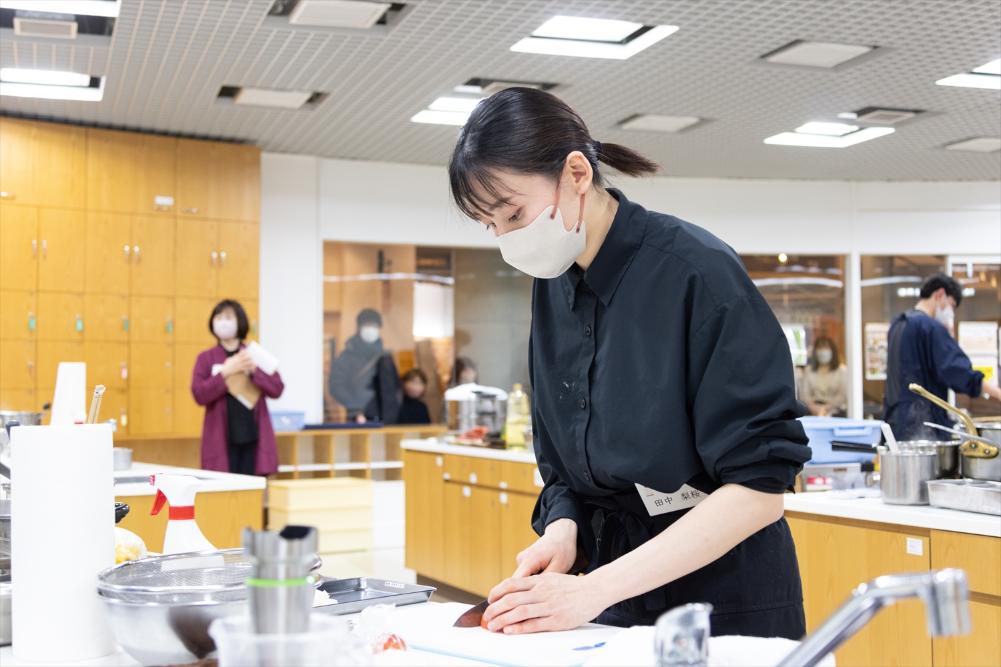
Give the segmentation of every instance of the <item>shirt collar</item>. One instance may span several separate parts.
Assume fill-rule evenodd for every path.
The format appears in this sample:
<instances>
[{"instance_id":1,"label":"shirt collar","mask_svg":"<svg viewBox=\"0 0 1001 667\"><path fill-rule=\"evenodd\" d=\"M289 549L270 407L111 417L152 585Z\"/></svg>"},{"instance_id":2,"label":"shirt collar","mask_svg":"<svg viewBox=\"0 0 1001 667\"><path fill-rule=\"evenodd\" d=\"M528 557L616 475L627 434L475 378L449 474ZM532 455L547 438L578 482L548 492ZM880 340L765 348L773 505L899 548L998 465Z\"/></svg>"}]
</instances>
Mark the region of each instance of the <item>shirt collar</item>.
<instances>
[{"instance_id":1,"label":"shirt collar","mask_svg":"<svg viewBox=\"0 0 1001 667\"><path fill-rule=\"evenodd\" d=\"M609 305L621 280L640 246L645 232L644 208L628 200L619 190L610 188L606 191L618 200L618 208L604 241L589 269L585 272L575 263L560 278L569 306L573 309L577 286L582 280L594 291L605 307Z\"/></svg>"}]
</instances>

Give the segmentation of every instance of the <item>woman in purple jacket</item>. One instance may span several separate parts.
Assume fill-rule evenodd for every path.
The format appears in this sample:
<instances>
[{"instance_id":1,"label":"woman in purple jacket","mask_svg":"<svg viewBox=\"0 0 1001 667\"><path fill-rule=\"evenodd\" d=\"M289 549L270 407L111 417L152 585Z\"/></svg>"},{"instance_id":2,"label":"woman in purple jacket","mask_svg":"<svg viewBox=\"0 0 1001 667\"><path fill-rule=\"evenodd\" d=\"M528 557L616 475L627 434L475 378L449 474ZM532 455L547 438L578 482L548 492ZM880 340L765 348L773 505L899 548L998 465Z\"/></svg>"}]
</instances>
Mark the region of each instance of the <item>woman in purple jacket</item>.
<instances>
[{"instance_id":1,"label":"woman in purple jacket","mask_svg":"<svg viewBox=\"0 0 1001 667\"><path fill-rule=\"evenodd\" d=\"M239 302L226 299L216 305L210 317L209 328L218 341L217 345L199 354L193 371L192 392L196 402L206 408L202 437L201 461L203 469L252 475L267 475L277 471L277 448L265 397L276 398L282 394L284 385L278 373L268 374L257 368L243 344L249 329L248 317ZM263 394L251 409L227 391L227 379L239 373L246 373Z\"/></svg>"}]
</instances>

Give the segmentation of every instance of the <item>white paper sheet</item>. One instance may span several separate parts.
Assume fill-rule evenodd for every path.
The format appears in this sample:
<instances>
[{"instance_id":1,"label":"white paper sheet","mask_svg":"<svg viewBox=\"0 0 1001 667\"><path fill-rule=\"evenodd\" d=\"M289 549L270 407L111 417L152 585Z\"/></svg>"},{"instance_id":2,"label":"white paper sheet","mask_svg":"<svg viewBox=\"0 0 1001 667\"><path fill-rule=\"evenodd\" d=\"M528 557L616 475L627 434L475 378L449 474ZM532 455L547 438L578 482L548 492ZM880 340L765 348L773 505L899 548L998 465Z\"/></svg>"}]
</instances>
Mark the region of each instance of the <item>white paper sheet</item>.
<instances>
[{"instance_id":1,"label":"white paper sheet","mask_svg":"<svg viewBox=\"0 0 1001 667\"><path fill-rule=\"evenodd\" d=\"M86 364L82 362L60 362L58 366L55 390L52 403L50 424L54 426L72 425L86 420Z\"/></svg>"}]
</instances>

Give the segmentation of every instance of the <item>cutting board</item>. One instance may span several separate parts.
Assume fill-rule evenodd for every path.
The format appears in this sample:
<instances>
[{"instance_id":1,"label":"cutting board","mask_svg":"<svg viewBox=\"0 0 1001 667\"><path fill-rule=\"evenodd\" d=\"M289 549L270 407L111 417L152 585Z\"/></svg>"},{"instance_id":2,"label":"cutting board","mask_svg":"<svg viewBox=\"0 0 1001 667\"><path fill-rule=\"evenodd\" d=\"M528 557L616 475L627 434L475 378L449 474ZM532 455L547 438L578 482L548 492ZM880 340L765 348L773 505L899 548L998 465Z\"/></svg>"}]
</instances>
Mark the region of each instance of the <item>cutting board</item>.
<instances>
[{"instance_id":1,"label":"cutting board","mask_svg":"<svg viewBox=\"0 0 1001 667\"><path fill-rule=\"evenodd\" d=\"M403 637L410 648L430 653L483 662L504 667L530 667L543 664L555 667L573 667L584 664L602 649L582 648L605 642L620 632L621 628L588 624L571 631L532 634L515 636L489 632L481 628L454 628L453 623L470 605L455 603L432 604L403 607L396 610L393 617L394 631Z\"/></svg>"}]
</instances>

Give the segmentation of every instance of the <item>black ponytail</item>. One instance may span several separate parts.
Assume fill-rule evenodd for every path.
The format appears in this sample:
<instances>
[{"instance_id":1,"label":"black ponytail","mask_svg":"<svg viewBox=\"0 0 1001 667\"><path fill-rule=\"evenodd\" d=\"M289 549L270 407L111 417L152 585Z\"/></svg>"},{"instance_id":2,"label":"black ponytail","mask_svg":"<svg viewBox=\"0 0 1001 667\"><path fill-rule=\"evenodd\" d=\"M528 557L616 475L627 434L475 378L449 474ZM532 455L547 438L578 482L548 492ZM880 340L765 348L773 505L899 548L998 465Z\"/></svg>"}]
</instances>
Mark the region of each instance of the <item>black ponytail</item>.
<instances>
[{"instance_id":1,"label":"black ponytail","mask_svg":"<svg viewBox=\"0 0 1001 667\"><path fill-rule=\"evenodd\" d=\"M625 146L617 144L604 144L593 139L581 117L563 101L549 93L535 89L514 87L498 92L477 105L460 134L449 164L449 173L451 192L457 207L470 218L488 217L494 207L507 201L509 193L503 190L498 173L504 171L529 174L539 174L557 179L562 172L567 155L574 151L581 151L592 165L595 185L604 185L599 162L627 175L634 176L656 173L658 165Z\"/></svg>"}]
</instances>

